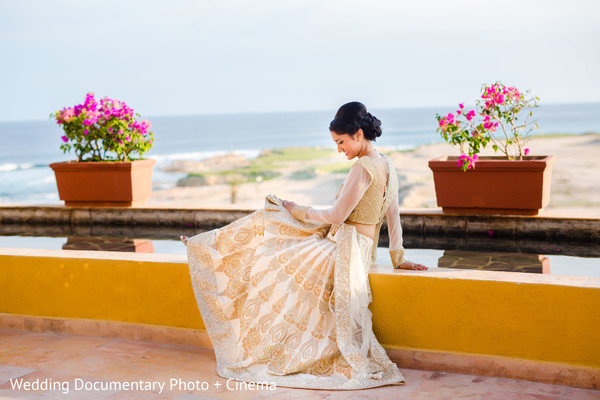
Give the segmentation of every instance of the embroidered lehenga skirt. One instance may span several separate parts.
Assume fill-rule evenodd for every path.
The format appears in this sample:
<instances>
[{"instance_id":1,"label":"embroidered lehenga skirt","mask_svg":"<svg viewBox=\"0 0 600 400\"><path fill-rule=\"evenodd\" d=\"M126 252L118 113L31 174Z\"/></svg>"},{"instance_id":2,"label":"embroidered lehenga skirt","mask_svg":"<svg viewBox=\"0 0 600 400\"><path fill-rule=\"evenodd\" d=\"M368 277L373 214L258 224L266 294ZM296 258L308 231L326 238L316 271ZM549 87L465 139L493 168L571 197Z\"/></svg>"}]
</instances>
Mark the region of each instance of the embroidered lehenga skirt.
<instances>
[{"instance_id":1,"label":"embroidered lehenga skirt","mask_svg":"<svg viewBox=\"0 0 600 400\"><path fill-rule=\"evenodd\" d=\"M270 197L263 208L224 227L197 235L188 240L188 261L193 288L202 317L215 352L218 376L249 382L274 383L278 386L323 389L358 389L393 384L402 384L405 380L397 367L389 358L373 334L368 306L372 299L368 279L368 268L371 263L372 239L358 233L352 225L333 226L312 224L299 221L289 214L275 197Z\"/></svg>"}]
</instances>

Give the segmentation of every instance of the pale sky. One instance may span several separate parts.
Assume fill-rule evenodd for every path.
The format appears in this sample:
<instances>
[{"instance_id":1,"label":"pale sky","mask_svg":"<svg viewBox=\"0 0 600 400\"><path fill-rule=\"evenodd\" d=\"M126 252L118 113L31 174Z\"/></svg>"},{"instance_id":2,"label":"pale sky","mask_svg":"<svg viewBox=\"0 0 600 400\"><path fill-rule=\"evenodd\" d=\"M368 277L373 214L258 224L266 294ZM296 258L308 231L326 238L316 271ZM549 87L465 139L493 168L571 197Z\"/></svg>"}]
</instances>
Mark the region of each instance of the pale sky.
<instances>
[{"instance_id":1,"label":"pale sky","mask_svg":"<svg viewBox=\"0 0 600 400\"><path fill-rule=\"evenodd\" d=\"M544 103L600 102L600 0L542 1L514 0L491 1L475 0L414 0L410 1L350 0L155 1L143 0L0 0L0 121L45 120L51 112L83 102L87 91L124 100L144 116L287 111L332 110L347 101L360 100L370 108L454 106L460 102L472 103L478 95L482 84L498 81L532 91Z\"/></svg>"}]
</instances>

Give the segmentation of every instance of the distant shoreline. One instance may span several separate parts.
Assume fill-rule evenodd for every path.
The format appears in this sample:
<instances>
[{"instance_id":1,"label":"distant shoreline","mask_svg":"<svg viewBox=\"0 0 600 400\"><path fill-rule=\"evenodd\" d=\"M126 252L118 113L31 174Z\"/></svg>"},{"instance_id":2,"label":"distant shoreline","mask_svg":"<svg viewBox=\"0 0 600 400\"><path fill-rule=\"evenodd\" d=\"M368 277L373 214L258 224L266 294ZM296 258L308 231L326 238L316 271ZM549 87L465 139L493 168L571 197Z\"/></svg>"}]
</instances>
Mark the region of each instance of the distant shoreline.
<instances>
[{"instance_id":1,"label":"distant shoreline","mask_svg":"<svg viewBox=\"0 0 600 400\"><path fill-rule=\"evenodd\" d=\"M332 204L338 189L353 162L336 153L333 148L328 156L327 150L321 147L324 156L311 160L282 160L282 164L278 165L279 175L270 179L236 184L220 183L209 185L182 187L154 191L147 205L182 207L215 208L232 205L232 187L235 186L235 206L257 209L263 206L265 196L270 193L301 204L327 206ZM565 134L531 136L527 142L533 156L553 154L557 156L552 175L551 201L548 209L564 209L576 215L600 218L600 194L597 188L597 173L600 169L600 160L597 156L600 152L600 134ZM397 170L400 186L399 196L401 208L437 208L431 172L428 167L428 160L445 155L458 155L458 151L444 142L415 147L407 151L394 151L387 153ZM486 150L481 155L493 155L493 150Z\"/></svg>"}]
</instances>

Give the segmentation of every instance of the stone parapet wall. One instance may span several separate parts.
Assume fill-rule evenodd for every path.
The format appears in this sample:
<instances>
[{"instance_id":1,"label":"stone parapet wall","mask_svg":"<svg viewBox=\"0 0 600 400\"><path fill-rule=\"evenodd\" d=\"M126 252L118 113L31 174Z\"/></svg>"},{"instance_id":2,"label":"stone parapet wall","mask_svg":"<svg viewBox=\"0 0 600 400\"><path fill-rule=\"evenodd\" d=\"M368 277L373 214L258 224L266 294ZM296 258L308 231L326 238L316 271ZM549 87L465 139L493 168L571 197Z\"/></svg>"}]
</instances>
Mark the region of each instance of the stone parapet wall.
<instances>
[{"instance_id":1,"label":"stone parapet wall","mask_svg":"<svg viewBox=\"0 0 600 400\"><path fill-rule=\"evenodd\" d=\"M105 228L123 227L131 231L145 232L159 228L175 235L184 228L195 233L223 226L253 212L253 210L235 209L196 209L174 208L112 208L108 207L88 208L75 208L60 206L0 206L0 226L4 234L21 229L35 229L35 227L71 227L75 233L78 231L89 234L91 226L97 235ZM434 235L465 236L490 235L501 238L514 238L525 237L532 239L565 240L592 243L600 243L600 219L592 218L577 218L546 216L459 215L445 214L438 210L401 210L402 226L405 234L414 235ZM387 232L384 225L382 233Z\"/></svg>"}]
</instances>

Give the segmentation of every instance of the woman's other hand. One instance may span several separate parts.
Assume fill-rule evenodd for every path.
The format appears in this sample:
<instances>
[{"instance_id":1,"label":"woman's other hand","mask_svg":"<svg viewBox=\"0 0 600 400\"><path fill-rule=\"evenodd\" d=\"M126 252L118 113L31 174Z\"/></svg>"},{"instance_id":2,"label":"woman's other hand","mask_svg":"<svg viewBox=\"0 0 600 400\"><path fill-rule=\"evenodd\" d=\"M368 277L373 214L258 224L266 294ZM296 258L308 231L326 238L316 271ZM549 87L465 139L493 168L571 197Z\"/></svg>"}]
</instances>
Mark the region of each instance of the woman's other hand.
<instances>
[{"instance_id":1,"label":"woman's other hand","mask_svg":"<svg viewBox=\"0 0 600 400\"><path fill-rule=\"evenodd\" d=\"M291 214L293 207L294 209L295 203L290 201L285 200L281 200L282 203L284 207L287 211L288 210Z\"/></svg>"},{"instance_id":2,"label":"woman's other hand","mask_svg":"<svg viewBox=\"0 0 600 400\"><path fill-rule=\"evenodd\" d=\"M420 264L409 261L405 261L405 262L397 266L398 269L418 270L426 270L429 268L425 266Z\"/></svg>"}]
</instances>

